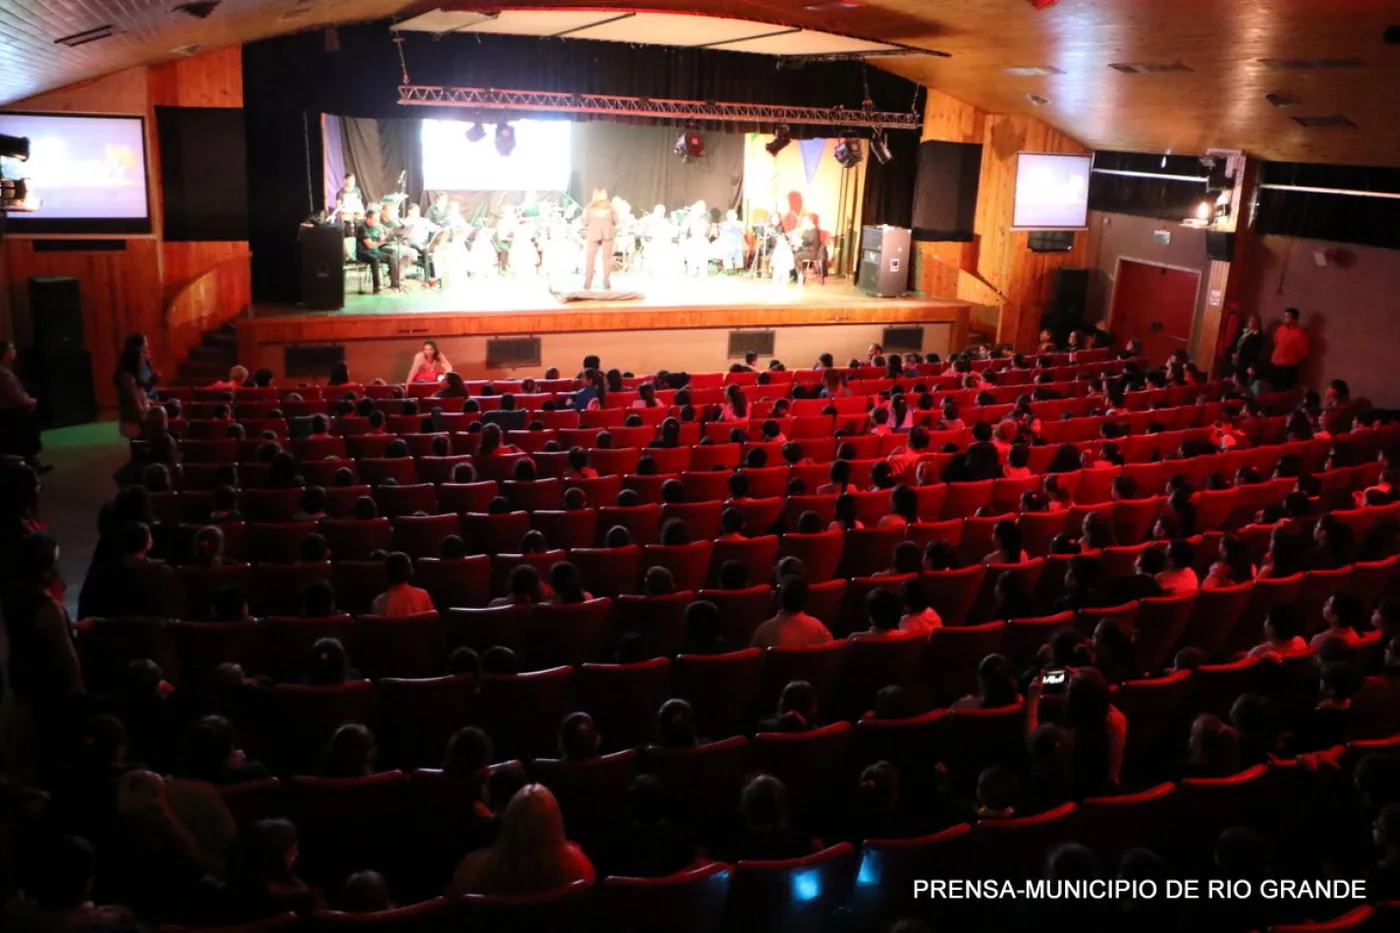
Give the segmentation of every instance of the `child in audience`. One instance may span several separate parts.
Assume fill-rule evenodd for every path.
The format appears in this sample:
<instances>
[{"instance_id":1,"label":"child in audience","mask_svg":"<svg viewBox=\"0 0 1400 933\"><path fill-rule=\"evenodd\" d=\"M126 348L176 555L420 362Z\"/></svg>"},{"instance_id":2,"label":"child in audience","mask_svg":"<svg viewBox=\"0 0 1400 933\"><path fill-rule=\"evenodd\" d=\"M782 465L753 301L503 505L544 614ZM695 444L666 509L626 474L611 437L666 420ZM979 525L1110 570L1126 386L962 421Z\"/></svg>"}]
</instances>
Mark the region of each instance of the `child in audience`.
<instances>
[{"instance_id":1,"label":"child in audience","mask_svg":"<svg viewBox=\"0 0 1400 933\"><path fill-rule=\"evenodd\" d=\"M1323 643L1331 639L1337 639L1347 646L1354 648L1364 640L1357 630L1364 622L1364 605L1356 596L1349 592L1339 590L1332 593L1322 608L1323 619L1327 625L1325 629L1313 636L1309 644L1314 653L1320 651Z\"/></svg>"},{"instance_id":2,"label":"child in audience","mask_svg":"<svg viewBox=\"0 0 1400 933\"><path fill-rule=\"evenodd\" d=\"M1250 656L1265 656L1280 660L1308 654L1310 650L1308 643L1299 635L1302 620L1297 606L1291 603L1277 603L1269 610L1265 618L1263 626L1265 641L1248 651Z\"/></svg>"},{"instance_id":3,"label":"child in audience","mask_svg":"<svg viewBox=\"0 0 1400 933\"><path fill-rule=\"evenodd\" d=\"M385 562L385 573L388 589L374 599L372 606L372 614L383 617L401 618L434 611L434 606L431 597L426 590L410 585L413 578L413 562L407 553L393 552Z\"/></svg>"}]
</instances>

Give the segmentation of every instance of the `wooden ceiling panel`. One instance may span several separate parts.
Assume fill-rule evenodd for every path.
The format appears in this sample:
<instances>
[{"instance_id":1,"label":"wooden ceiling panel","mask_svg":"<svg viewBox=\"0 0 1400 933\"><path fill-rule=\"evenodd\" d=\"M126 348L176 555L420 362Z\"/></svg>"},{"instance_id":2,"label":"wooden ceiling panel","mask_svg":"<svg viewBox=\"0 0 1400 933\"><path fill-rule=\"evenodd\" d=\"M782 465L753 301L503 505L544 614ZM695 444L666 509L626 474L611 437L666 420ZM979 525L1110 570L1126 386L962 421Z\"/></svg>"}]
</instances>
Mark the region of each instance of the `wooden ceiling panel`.
<instances>
[{"instance_id":1,"label":"wooden ceiling panel","mask_svg":"<svg viewBox=\"0 0 1400 933\"><path fill-rule=\"evenodd\" d=\"M607 8L699 12L816 29L949 52L952 58L914 57L874 59L878 65L944 91L987 112L1033 115L1093 148L1197 153L1207 148L1240 148L1268 159L1400 166L1400 47L1382 43L1383 29L1400 23L1400 2L1380 0L1065 0L1038 12L1024 0L870 0L850 9L808 0L528 0L506 4L464 0L455 9L546 8ZM198 42L215 47L318 26L378 18L400 11L421 13L446 5L439 0L230 0L204 21L170 11L179 0L0 0L0 102L133 65L169 58L178 47ZM1303 60L1359 58L1361 68L1270 70L1260 60ZM115 37L72 49L53 45L55 39L108 23L119 29ZM1292 118L1341 114L1356 128L1304 129ZM1159 66L1178 63L1190 70L1131 74L1108 67L1113 64ZM1005 68L1050 67L1059 73L1015 78ZM1274 91L1298 100L1293 108L1277 109L1263 99ZM1032 93L1048 101L1039 107L1026 98Z\"/></svg>"}]
</instances>

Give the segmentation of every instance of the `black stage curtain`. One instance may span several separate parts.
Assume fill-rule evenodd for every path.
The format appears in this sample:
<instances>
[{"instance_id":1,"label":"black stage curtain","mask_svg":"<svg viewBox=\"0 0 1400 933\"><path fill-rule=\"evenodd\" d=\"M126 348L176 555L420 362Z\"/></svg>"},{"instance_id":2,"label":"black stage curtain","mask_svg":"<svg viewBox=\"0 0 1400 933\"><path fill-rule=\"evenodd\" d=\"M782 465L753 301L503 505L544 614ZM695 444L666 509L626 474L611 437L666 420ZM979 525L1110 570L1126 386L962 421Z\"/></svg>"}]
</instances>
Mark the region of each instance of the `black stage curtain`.
<instances>
[{"instance_id":1,"label":"black stage curtain","mask_svg":"<svg viewBox=\"0 0 1400 933\"><path fill-rule=\"evenodd\" d=\"M1275 184L1394 194L1400 193L1400 168L1264 162L1260 167L1258 197L1254 228L1256 232L1400 249L1400 198L1293 191L1261 186Z\"/></svg>"},{"instance_id":2,"label":"black stage curtain","mask_svg":"<svg viewBox=\"0 0 1400 933\"><path fill-rule=\"evenodd\" d=\"M452 34L436 37L423 33L399 33L410 82L422 85L473 86L725 102L764 103L859 110L864 96L862 77L867 76L877 110L899 111L920 106L919 86L903 78L853 62L810 63L798 68L777 67L774 58L743 53L526 37ZM254 298L265 301L294 301L299 290L295 248L297 223L315 208L312 193L323 190L319 132L305 133L304 117L326 113L388 121L447 112L446 108L424 108L417 115L397 103L403 68L387 21L339 28L339 51L328 53L321 31L282 36L243 46L243 72L250 183L250 245L254 254ZM890 144L899 153L893 170L909 172L908 194L887 196L894 211L903 197L906 222L912 199L912 163L919 134L903 131L889 134ZM833 128L791 126L794 136L827 136ZM623 197L637 205L625 182L619 185ZM707 123L702 129L750 130Z\"/></svg>"},{"instance_id":3,"label":"black stage curtain","mask_svg":"<svg viewBox=\"0 0 1400 933\"><path fill-rule=\"evenodd\" d=\"M399 191L399 173L406 173L402 190L413 200L421 202L423 194L420 121L415 119L378 120L366 118L345 117L339 120L346 171L356 174L358 185L369 200L377 201L387 194Z\"/></svg>"},{"instance_id":4,"label":"black stage curtain","mask_svg":"<svg viewBox=\"0 0 1400 933\"><path fill-rule=\"evenodd\" d=\"M912 227L915 183L918 168L919 134L911 132L897 132L886 135L893 157L888 163L882 164L872 157L867 157L866 175L862 208L862 224L866 226L887 225L897 227Z\"/></svg>"},{"instance_id":5,"label":"black stage curtain","mask_svg":"<svg viewBox=\"0 0 1400 933\"><path fill-rule=\"evenodd\" d=\"M706 150L705 158L686 162L672 151L680 131L671 127L592 122L574 127L570 196L583 205L590 201L593 187L605 187L611 195L620 196L633 206L634 213L640 216L662 203L670 210L704 200L709 208L739 208L742 192L745 140L743 133L702 132Z\"/></svg>"}]
</instances>

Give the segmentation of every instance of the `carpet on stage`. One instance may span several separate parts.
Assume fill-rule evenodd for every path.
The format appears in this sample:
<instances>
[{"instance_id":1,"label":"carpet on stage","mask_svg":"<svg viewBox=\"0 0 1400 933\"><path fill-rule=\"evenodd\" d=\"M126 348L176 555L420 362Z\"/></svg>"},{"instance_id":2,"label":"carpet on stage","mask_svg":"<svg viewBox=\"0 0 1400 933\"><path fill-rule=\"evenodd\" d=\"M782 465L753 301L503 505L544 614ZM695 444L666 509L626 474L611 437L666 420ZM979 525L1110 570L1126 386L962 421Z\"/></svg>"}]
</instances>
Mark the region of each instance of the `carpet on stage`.
<instances>
[{"instance_id":1,"label":"carpet on stage","mask_svg":"<svg viewBox=\"0 0 1400 933\"><path fill-rule=\"evenodd\" d=\"M642 300L645 296L638 291L628 290L578 290L569 292L552 291L553 297L562 302L595 301L612 302L635 301Z\"/></svg>"}]
</instances>

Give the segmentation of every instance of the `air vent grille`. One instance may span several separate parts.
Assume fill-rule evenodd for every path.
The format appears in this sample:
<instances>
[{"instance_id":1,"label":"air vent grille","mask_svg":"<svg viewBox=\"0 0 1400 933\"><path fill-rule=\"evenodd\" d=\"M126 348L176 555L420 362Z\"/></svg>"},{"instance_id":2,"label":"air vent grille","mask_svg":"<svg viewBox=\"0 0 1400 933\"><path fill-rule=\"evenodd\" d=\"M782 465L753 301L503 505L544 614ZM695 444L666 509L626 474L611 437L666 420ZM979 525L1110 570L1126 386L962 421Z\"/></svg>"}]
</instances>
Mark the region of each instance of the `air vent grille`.
<instances>
[{"instance_id":1,"label":"air vent grille","mask_svg":"<svg viewBox=\"0 0 1400 933\"><path fill-rule=\"evenodd\" d=\"M1171 63L1113 63L1108 66L1124 74L1158 74L1192 72L1191 68L1180 61Z\"/></svg>"},{"instance_id":2,"label":"air vent grille","mask_svg":"<svg viewBox=\"0 0 1400 933\"><path fill-rule=\"evenodd\" d=\"M54 40L55 44L60 44L72 48L110 37L115 34L115 29L112 25L108 24Z\"/></svg>"},{"instance_id":3,"label":"air vent grille","mask_svg":"<svg viewBox=\"0 0 1400 933\"><path fill-rule=\"evenodd\" d=\"M541 365L541 337L510 337L487 340L487 360L486 364L488 368L508 368Z\"/></svg>"},{"instance_id":4,"label":"air vent grille","mask_svg":"<svg viewBox=\"0 0 1400 933\"><path fill-rule=\"evenodd\" d=\"M326 345L291 345L284 348L284 373L288 379L317 379L324 378L336 364L345 361L345 350L344 346Z\"/></svg>"},{"instance_id":5,"label":"air vent grille","mask_svg":"<svg viewBox=\"0 0 1400 933\"><path fill-rule=\"evenodd\" d=\"M1046 76L1063 74L1063 70L1050 66L1028 66L1026 67L1008 67L1004 69L1004 73L1010 76L1017 77L1027 77Z\"/></svg>"},{"instance_id":6,"label":"air vent grille","mask_svg":"<svg viewBox=\"0 0 1400 933\"><path fill-rule=\"evenodd\" d=\"M1325 116L1299 116L1292 118L1301 126L1309 128L1355 128L1356 126L1353 122L1343 115L1327 115Z\"/></svg>"},{"instance_id":7,"label":"air vent grille","mask_svg":"<svg viewBox=\"0 0 1400 933\"><path fill-rule=\"evenodd\" d=\"M1332 70L1361 68L1364 62L1356 58L1327 58L1314 60L1300 59L1260 59L1258 63L1269 70L1278 71Z\"/></svg>"},{"instance_id":8,"label":"air vent grille","mask_svg":"<svg viewBox=\"0 0 1400 933\"><path fill-rule=\"evenodd\" d=\"M775 332L770 330L736 330L730 332L728 344L728 358L735 359L743 359L749 351L755 353L762 357L772 357L775 352Z\"/></svg>"},{"instance_id":9,"label":"air vent grille","mask_svg":"<svg viewBox=\"0 0 1400 933\"><path fill-rule=\"evenodd\" d=\"M882 347L888 352L923 352L924 329L920 327L888 327L883 330Z\"/></svg>"}]
</instances>

